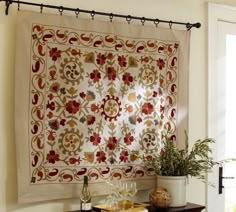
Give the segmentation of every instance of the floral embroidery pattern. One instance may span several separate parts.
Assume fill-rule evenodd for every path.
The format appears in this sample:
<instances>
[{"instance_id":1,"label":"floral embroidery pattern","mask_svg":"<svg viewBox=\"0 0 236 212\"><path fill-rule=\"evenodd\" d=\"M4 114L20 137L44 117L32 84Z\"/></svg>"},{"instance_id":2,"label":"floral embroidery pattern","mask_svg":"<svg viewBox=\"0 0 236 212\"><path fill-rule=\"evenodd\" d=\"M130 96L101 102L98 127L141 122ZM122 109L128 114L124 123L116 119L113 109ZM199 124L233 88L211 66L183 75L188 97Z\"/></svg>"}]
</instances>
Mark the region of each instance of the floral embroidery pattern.
<instances>
[{"instance_id":1,"label":"floral embroidery pattern","mask_svg":"<svg viewBox=\"0 0 236 212\"><path fill-rule=\"evenodd\" d=\"M97 32L90 32L53 26L34 24L32 28L31 73L30 97L31 97L29 126L31 130L30 139L31 144L30 155L30 171L32 184L56 183L81 183L85 174L90 176L91 182L102 182L108 179L128 179L149 178L153 176L144 169L131 153L134 151L140 154L160 152L161 148L162 131L165 126L172 132L174 138L176 133L177 100L178 84L178 43L171 41L166 42L155 39L125 37L116 35ZM109 165L113 165L112 170Z\"/></svg>"}]
</instances>

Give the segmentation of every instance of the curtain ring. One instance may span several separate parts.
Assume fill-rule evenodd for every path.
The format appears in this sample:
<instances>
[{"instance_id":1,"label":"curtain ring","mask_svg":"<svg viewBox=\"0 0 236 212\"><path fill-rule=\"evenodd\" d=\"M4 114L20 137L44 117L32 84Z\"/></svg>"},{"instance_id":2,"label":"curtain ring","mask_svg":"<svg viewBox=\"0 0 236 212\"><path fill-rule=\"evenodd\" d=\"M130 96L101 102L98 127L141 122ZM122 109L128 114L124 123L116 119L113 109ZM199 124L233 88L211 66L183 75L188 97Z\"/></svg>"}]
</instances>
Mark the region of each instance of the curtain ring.
<instances>
[{"instance_id":1,"label":"curtain ring","mask_svg":"<svg viewBox=\"0 0 236 212\"><path fill-rule=\"evenodd\" d=\"M20 11L20 5L19 0L18 1L18 11Z\"/></svg>"},{"instance_id":2,"label":"curtain ring","mask_svg":"<svg viewBox=\"0 0 236 212\"><path fill-rule=\"evenodd\" d=\"M172 29L172 25L174 23L171 21L169 21L169 25L170 29Z\"/></svg>"},{"instance_id":3,"label":"curtain ring","mask_svg":"<svg viewBox=\"0 0 236 212\"><path fill-rule=\"evenodd\" d=\"M76 17L77 19L80 11L78 7L75 11Z\"/></svg>"},{"instance_id":4,"label":"curtain ring","mask_svg":"<svg viewBox=\"0 0 236 212\"><path fill-rule=\"evenodd\" d=\"M42 13L43 9L43 4L41 4L40 7L40 13Z\"/></svg>"},{"instance_id":5,"label":"curtain ring","mask_svg":"<svg viewBox=\"0 0 236 212\"><path fill-rule=\"evenodd\" d=\"M130 15L129 14L126 18L126 20L128 23L129 25L131 20L132 19Z\"/></svg>"},{"instance_id":6,"label":"curtain ring","mask_svg":"<svg viewBox=\"0 0 236 212\"><path fill-rule=\"evenodd\" d=\"M154 22L154 23L156 26L157 28L160 22L159 19L155 19Z\"/></svg>"},{"instance_id":7,"label":"curtain ring","mask_svg":"<svg viewBox=\"0 0 236 212\"><path fill-rule=\"evenodd\" d=\"M113 20L113 13L110 13L110 22L114 21Z\"/></svg>"},{"instance_id":8,"label":"curtain ring","mask_svg":"<svg viewBox=\"0 0 236 212\"><path fill-rule=\"evenodd\" d=\"M59 10L60 14L61 16L63 12L63 6L60 6Z\"/></svg>"},{"instance_id":9,"label":"curtain ring","mask_svg":"<svg viewBox=\"0 0 236 212\"><path fill-rule=\"evenodd\" d=\"M90 16L91 14L92 20L94 20L95 12L96 11L92 10Z\"/></svg>"},{"instance_id":10,"label":"curtain ring","mask_svg":"<svg viewBox=\"0 0 236 212\"><path fill-rule=\"evenodd\" d=\"M143 17L142 16L141 21L143 27L146 20L145 17Z\"/></svg>"}]
</instances>

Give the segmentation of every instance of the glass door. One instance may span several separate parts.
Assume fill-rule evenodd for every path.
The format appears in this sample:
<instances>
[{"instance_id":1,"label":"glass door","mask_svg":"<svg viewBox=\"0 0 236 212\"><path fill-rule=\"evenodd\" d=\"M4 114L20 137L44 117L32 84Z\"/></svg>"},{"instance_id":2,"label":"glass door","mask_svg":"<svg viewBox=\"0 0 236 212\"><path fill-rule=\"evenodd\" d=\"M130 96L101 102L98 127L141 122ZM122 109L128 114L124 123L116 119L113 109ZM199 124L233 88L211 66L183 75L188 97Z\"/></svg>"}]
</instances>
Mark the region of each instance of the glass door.
<instances>
[{"instance_id":1,"label":"glass door","mask_svg":"<svg viewBox=\"0 0 236 212\"><path fill-rule=\"evenodd\" d=\"M232 28L236 28L236 23L221 23L225 26L222 26L226 33L225 34L226 50L225 48L226 56L225 63L226 69L226 87L225 122L225 138L226 142L225 147L225 158L236 158L236 126L235 122L236 118L236 29L232 30ZM230 163L225 165L225 170L224 175L228 178L224 178L225 200L225 212L236 212L236 183L235 179L236 173L236 163Z\"/></svg>"},{"instance_id":2,"label":"glass door","mask_svg":"<svg viewBox=\"0 0 236 212\"><path fill-rule=\"evenodd\" d=\"M214 159L219 161L228 158L236 158L236 87L236 8L216 5L213 4L209 6L209 50L209 62L208 85L208 136L216 139L216 143L212 146ZM236 212L236 162L223 164L222 169L218 167L214 169L214 171L208 175L208 181L215 184L215 188L207 186L207 212Z\"/></svg>"}]
</instances>

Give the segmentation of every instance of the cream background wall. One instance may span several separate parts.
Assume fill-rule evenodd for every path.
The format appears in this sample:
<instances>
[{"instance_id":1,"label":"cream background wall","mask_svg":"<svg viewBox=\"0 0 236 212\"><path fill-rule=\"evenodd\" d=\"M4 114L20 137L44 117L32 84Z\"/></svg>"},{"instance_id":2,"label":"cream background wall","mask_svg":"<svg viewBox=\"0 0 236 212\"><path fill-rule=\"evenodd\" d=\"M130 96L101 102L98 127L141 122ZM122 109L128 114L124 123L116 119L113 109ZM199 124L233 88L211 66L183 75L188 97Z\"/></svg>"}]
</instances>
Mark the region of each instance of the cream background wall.
<instances>
[{"instance_id":1,"label":"cream background wall","mask_svg":"<svg viewBox=\"0 0 236 212\"><path fill-rule=\"evenodd\" d=\"M208 0L144 0L131 0L127 1L103 0L96 1L92 0L81 1L77 0L64 1L62 0L34 0L33 2L48 4L52 4L84 9L140 16L187 22L201 22L202 26L200 29L192 29L190 48L189 95L189 135L190 143L198 139L206 136L207 126L207 4ZM0 1L0 104L0 200L0 212L16 212L49 212L53 211L57 212L67 210L78 208L78 199L52 201L34 204L19 205L17 202L16 162L14 136L14 74L15 40L16 5L11 6L9 15L5 17L5 3ZM187 201L205 205L205 185L194 179L190 179L187 189ZM211 2L229 5L236 6L236 0L212 0ZM139 200L146 200L148 192L139 193ZM31 9L30 7L22 5L20 9ZM91 18L85 14L81 14L81 16ZM31 8L33 10L39 11L39 8ZM49 10L54 13L57 11ZM102 18L97 16L96 18Z\"/></svg>"}]
</instances>

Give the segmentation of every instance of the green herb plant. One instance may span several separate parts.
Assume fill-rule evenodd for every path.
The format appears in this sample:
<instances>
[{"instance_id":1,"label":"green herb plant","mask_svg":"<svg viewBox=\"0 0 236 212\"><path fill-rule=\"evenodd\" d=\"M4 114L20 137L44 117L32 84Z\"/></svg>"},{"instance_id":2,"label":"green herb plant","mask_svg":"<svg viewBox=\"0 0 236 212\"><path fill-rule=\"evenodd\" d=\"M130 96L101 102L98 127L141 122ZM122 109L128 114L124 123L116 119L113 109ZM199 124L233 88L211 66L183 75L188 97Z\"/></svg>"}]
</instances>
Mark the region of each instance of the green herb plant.
<instances>
[{"instance_id":1,"label":"green herb plant","mask_svg":"<svg viewBox=\"0 0 236 212\"><path fill-rule=\"evenodd\" d=\"M176 146L174 142L166 134L164 137L164 142L163 140L164 145L162 150L160 154L156 155L143 156L144 165L146 169L150 171L155 171L156 175L167 176L186 176L195 177L204 180L206 172L211 172L214 166L217 165L221 166L225 162L229 162L236 159L227 159L223 161L218 162L213 160L213 158L209 156L212 152L211 148L209 147L212 143L216 143L214 139L208 138L202 140L200 139L195 142L190 152L188 152L188 137L185 131L185 149L179 150Z\"/></svg>"}]
</instances>

